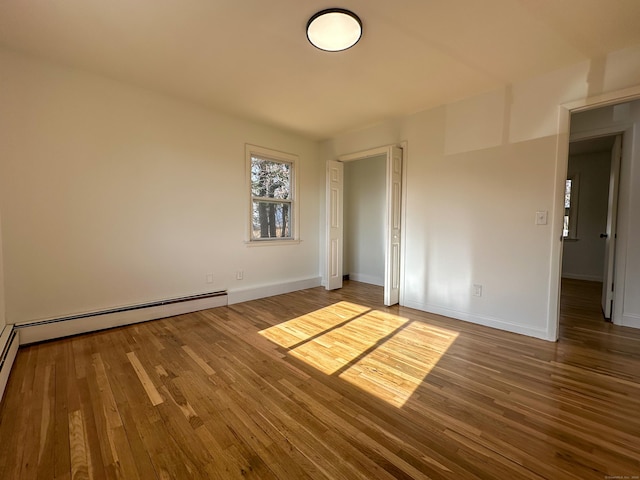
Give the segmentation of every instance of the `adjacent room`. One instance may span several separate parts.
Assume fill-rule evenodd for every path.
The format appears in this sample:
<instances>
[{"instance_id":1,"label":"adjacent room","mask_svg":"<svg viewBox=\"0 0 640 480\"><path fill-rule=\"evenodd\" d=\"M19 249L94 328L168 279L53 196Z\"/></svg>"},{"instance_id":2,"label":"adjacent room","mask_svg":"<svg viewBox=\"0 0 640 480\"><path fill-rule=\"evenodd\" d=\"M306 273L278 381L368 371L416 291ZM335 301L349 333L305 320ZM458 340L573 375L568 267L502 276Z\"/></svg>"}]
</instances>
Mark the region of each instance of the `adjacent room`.
<instances>
[{"instance_id":1,"label":"adjacent room","mask_svg":"<svg viewBox=\"0 0 640 480\"><path fill-rule=\"evenodd\" d=\"M0 479L133 479L581 479L640 477L640 84L640 3L636 0L478 0L408 2L397 4L376 0L330 3L246 0L63 2L7 0L0 4Z\"/></svg>"},{"instance_id":2,"label":"adjacent room","mask_svg":"<svg viewBox=\"0 0 640 480\"><path fill-rule=\"evenodd\" d=\"M384 220L385 210L385 190L386 160L384 156L365 158L345 163L344 168L344 225L344 260L343 275L348 275L351 280L380 286L384 286L384 260L385 250L384 246L385 234Z\"/></svg>"}]
</instances>

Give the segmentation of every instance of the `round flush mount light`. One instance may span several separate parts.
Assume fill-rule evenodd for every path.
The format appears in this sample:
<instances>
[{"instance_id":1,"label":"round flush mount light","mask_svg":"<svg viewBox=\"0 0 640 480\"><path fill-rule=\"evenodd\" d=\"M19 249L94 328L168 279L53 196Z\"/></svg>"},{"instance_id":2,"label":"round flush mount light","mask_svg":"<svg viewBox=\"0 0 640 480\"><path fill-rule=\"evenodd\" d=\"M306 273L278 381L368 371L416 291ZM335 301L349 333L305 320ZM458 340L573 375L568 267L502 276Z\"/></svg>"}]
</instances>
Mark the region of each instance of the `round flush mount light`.
<instances>
[{"instance_id":1,"label":"round flush mount light","mask_svg":"<svg viewBox=\"0 0 640 480\"><path fill-rule=\"evenodd\" d=\"M319 49L326 51L335 52L345 50L355 45L361 37L362 33L362 23L359 17L351 11L337 8L334 8L321 11L312 16L307 24L307 37L310 43Z\"/></svg>"}]
</instances>

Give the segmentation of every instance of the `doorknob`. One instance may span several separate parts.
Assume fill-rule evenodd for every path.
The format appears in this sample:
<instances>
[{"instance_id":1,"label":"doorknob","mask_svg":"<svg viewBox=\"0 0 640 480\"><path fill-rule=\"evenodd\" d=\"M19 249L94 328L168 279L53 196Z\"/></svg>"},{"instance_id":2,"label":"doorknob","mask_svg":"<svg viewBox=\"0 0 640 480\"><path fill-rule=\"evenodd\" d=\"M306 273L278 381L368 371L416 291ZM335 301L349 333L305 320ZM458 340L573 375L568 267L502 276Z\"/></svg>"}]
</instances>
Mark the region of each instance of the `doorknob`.
<instances>
[{"instance_id":1,"label":"doorknob","mask_svg":"<svg viewBox=\"0 0 640 480\"><path fill-rule=\"evenodd\" d=\"M601 233L600 236L600 238L607 238L608 236L608 234L606 233Z\"/></svg>"}]
</instances>

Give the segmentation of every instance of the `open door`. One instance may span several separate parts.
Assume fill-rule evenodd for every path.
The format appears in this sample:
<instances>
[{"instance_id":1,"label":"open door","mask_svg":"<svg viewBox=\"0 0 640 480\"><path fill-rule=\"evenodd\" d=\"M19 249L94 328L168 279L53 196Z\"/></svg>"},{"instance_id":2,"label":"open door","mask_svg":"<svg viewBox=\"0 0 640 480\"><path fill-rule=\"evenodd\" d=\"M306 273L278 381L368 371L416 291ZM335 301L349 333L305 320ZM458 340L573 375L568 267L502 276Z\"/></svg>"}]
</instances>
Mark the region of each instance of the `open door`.
<instances>
[{"instance_id":1,"label":"open door","mask_svg":"<svg viewBox=\"0 0 640 480\"><path fill-rule=\"evenodd\" d=\"M614 269L616 238L618 191L620 168L622 149L622 136L618 135L613 146L612 153L609 187L607 221L607 225L606 232L600 235L605 238L605 259L603 280L602 303L602 308L605 318L611 319L613 302L614 276Z\"/></svg>"},{"instance_id":2,"label":"open door","mask_svg":"<svg viewBox=\"0 0 640 480\"><path fill-rule=\"evenodd\" d=\"M386 154L386 209L384 213L385 221L385 241L384 304L388 306L399 303L400 291L400 263L401 229L402 173L402 167L403 149L398 147L388 146L351 154L340 157L340 161L327 161L326 199L327 237L327 277L326 290L341 289L343 281L343 208L344 182L343 161L352 161Z\"/></svg>"},{"instance_id":3,"label":"open door","mask_svg":"<svg viewBox=\"0 0 640 480\"><path fill-rule=\"evenodd\" d=\"M384 304L388 306L399 303L400 279L400 260L401 206L402 166L402 149L397 147L389 147L387 158L386 193L387 201L386 226L385 230L387 237L386 241L385 262Z\"/></svg>"},{"instance_id":4,"label":"open door","mask_svg":"<svg viewBox=\"0 0 640 480\"><path fill-rule=\"evenodd\" d=\"M327 278L326 289L330 290L342 288L343 276L343 190L343 164L338 161L327 161L327 190L326 194L327 202L327 271Z\"/></svg>"}]
</instances>

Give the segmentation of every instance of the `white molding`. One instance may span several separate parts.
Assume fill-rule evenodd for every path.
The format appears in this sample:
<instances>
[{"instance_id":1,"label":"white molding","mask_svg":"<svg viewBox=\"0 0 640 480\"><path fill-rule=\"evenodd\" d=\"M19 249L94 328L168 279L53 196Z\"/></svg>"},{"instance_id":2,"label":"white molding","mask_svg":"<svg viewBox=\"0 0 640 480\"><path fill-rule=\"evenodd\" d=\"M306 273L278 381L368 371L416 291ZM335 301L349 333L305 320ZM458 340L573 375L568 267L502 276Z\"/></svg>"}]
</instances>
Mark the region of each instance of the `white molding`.
<instances>
[{"instance_id":1,"label":"white molding","mask_svg":"<svg viewBox=\"0 0 640 480\"><path fill-rule=\"evenodd\" d=\"M633 127L633 123L619 123L590 130L581 131L570 135L569 142L571 143L583 140L592 139L608 136L624 135L627 132Z\"/></svg>"},{"instance_id":2,"label":"white molding","mask_svg":"<svg viewBox=\"0 0 640 480\"><path fill-rule=\"evenodd\" d=\"M577 280L591 281L596 282L602 282L603 280L602 276L594 275L578 274L563 272L562 274L562 278Z\"/></svg>"},{"instance_id":3,"label":"white molding","mask_svg":"<svg viewBox=\"0 0 640 480\"><path fill-rule=\"evenodd\" d=\"M276 239L264 239L249 241L244 242L246 247L264 247L287 246L296 245L300 244L303 240L280 239L274 238Z\"/></svg>"},{"instance_id":4,"label":"white molding","mask_svg":"<svg viewBox=\"0 0 640 480\"><path fill-rule=\"evenodd\" d=\"M497 329L513 333L520 334L548 341L555 342L557 338L550 336L545 328L533 328L486 316L473 314L471 313L458 311L444 307L416 302L408 301L405 306L430 313L445 316L450 318Z\"/></svg>"},{"instance_id":5,"label":"white molding","mask_svg":"<svg viewBox=\"0 0 640 480\"><path fill-rule=\"evenodd\" d=\"M13 325L7 325L3 330L0 336L0 353L4 358L0 360L3 360L1 369L0 370L0 400L2 399L8 380L13 364L17 355L20 337L18 331L10 344L8 343L12 340Z\"/></svg>"},{"instance_id":6,"label":"white molding","mask_svg":"<svg viewBox=\"0 0 640 480\"><path fill-rule=\"evenodd\" d=\"M407 195L409 158L408 155L408 140L404 140L399 144L403 151L402 166L402 191L401 195L402 199L401 210L401 242L400 247L401 251L400 260L400 272L399 305L404 306L405 293L406 289L406 266L407 244L406 226L407 212Z\"/></svg>"},{"instance_id":7,"label":"white molding","mask_svg":"<svg viewBox=\"0 0 640 480\"><path fill-rule=\"evenodd\" d=\"M599 94L563 104L562 107L575 113L586 110L603 107L616 104L628 102L636 100L640 98L640 85L623 89Z\"/></svg>"},{"instance_id":8,"label":"white molding","mask_svg":"<svg viewBox=\"0 0 640 480\"><path fill-rule=\"evenodd\" d=\"M621 323L618 325L621 325L627 327L636 328L640 328L640 315L634 314L625 314L627 313L623 314ZM614 324L616 323L614 320Z\"/></svg>"},{"instance_id":9,"label":"white molding","mask_svg":"<svg viewBox=\"0 0 640 480\"><path fill-rule=\"evenodd\" d=\"M228 292L228 304L230 305L267 297L283 294L306 289L318 287L322 285L322 276L313 277L278 283L253 286L239 289L230 289Z\"/></svg>"},{"instance_id":10,"label":"white molding","mask_svg":"<svg viewBox=\"0 0 640 480\"><path fill-rule=\"evenodd\" d=\"M44 322L40 321L26 322L14 325L20 334L20 345L22 345L85 333L116 327L174 316L227 305L227 295L219 295L219 296L197 299L141 308L72 319L53 320Z\"/></svg>"},{"instance_id":11,"label":"white molding","mask_svg":"<svg viewBox=\"0 0 640 480\"><path fill-rule=\"evenodd\" d=\"M384 287L384 278L375 276L357 273L349 273L349 279L358 282L370 284L378 286Z\"/></svg>"},{"instance_id":12,"label":"white molding","mask_svg":"<svg viewBox=\"0 0 640 480\"><path fill-rule=\"evenodd\" d=\"M551 235L549 239L550 248L549 265L549 282L547 306L547 319L546 334L547 338L557 341L559 332L559 322L562 266L563 248L563 235L564 199L566 188L566 182L568 167L570 116L570 110L562 105L558 107L558 116L555 163L555 191L551 213L550 225Z\"/></svg>"},{"instance_id":13,"label":"white molding","mask_svg":"<svg viewBox=\"0 0 640 480\"><path fill-rule=\"evenodd\" d=\"M343 155L339 156L337 160L343 162L347 162L352 161L383 155L387 155L389 148L396 145L395 144L389 145L378 147L357 152Z\"/></svg>"}]
</instances>

